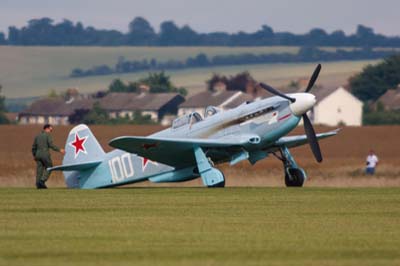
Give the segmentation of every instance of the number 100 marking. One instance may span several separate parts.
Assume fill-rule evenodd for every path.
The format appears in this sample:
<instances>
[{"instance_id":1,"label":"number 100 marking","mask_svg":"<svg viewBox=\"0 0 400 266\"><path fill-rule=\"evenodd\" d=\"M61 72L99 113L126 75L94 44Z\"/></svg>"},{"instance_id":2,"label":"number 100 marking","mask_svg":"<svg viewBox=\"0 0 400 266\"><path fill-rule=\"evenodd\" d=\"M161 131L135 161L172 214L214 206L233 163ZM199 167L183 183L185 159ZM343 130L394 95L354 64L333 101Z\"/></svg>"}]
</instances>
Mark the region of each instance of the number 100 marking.
<instances>
[{"instance_id":1,"label":"number 100 marking","mask_svg":"<svg viewBox=\"0 0 400 266\"><path fill-rule=\"evenodd\" d=\"M131 155L128 153L126 153L121 156L115 157L108 161L113 183L117 183L134 176L134 170L131 159Z\"/></svg>"}]
</instances>

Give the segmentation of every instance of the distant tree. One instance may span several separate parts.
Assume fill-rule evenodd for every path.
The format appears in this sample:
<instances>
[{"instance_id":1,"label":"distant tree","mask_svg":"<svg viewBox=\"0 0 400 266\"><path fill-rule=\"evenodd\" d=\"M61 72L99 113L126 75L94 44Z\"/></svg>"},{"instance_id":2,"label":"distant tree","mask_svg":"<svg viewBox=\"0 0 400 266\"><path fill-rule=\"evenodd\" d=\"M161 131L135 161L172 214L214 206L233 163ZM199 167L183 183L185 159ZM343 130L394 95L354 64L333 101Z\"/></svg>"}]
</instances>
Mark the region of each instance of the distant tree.
<instances>
[{"instance_id":1,"label":"distant tree","mask_svg":"<svg viewBox=\"0 0 400 266\"><path fill-rule=\"evenodd\" d=\"M319 28L314 28L316 29L312 29L306 37L308 39L307 44L308 42L312 45L324 45L326 44L328 39L328 35L324 30Z\"/></svg>"},{"instance_id":2,"label":"distant tree","mask_svg":"<svg viewBox=\"0 0 400 266\"><path fill-rule=\"evenodd\" d=\"M374 30L372 28L364 26L365 25L358 25L356 33L356 36L361 39L369 38L370 37L375 35Z\"/></svg>"},{"instance_id":3,"label":"distant tree","mask_svg":"<svg viewBox=\"0 0 400 266\"><path fill-rule=\"evenodd\" d=\"M215 73L214 73L210 79L206 81L207 87L207 88L209 91L213 91L215 89L215 85L220 82L226 85L227 87L228 82L228 78L226 76Z\"/></svg>"},{"instance_id":4,"label":"distant tree","mask_svg":"<svg viewBox=\"0 0 400 266\"><path fill-rule=\"evenodd\" d=\"M248 86L250 82L254 82L254 80L250 73L246 71L239 73L236 75L230 77L228 81L228 84L227 89L230 90L237 90L241 91L246 92L247 86Z\"/></svg>"},{"instance_id":5,"label":"distant tree","mask_svg":"<svg viewBox=\"0 0 400 266\"><path fill-rule=\"evenodd\" d=\"M208 89L209 90L213 90L216 83L219 82L225 83L227 87L227 90L231 90L240 91L246 92L247 88L247 87L250 83L254 84L255 82L254 78L251 76L249 72L245 71L232 76L231 75L228 79L226 76L217 74L213 74L213 75L210 80L206 81Z\"/></svg>"},{"instance_id":6,"label":"distant tree","mask_svg":"<svg viewBox=\"0 0 400 266\"><path fill-rule=\"evenodd\" d=\"M348 42L349 42L347 37L344 32L345 31L339 30L335 30L337 31L332 32L329 37L329 41L328 43L334 46L346 46Z\"/></svg>"},{"instance_id":7,"label":"distant tree","mask_svg":"<svg viewBox=\"0 0 400 266\"><path fill-rule=\"evenodd\" d=\"M9 31L8 36L8 40L9 44L13 45L17 45L20 44L20 33L19 29L14 26L10 26L8 29Z\"/></svg>"},{"instance_id":8,"label":"distant tree","mask_svg":"<svg viewBox=\"0 0 400 266\"><path fill-rule=\"evenodd\" d=\"M0 83L0 124L8 124L10 122L5 115L6 110L7 112L5 105L5 97L1 95L2 86Z\"/></svg>"},{"instance_id":9,"label":"distant tree","mask_svg":"<svg viewBox=\"0 0 400 266\"><path fill-rule=\"evenodd\" d=\"M7 43L5 36L3 32L0 32L0 45L8 44Z\"/></svg>"},{"instance_id":10,"label":"distant tree","mask_svg":"<svg viewBox=\"0 0 400 266\"><path fill-rule=\"evenodd\" d=\"M349 81L352 93L360 99L364 101L374 101L376 100L390 89L395 89L400 83L400 54L396 54L384 60L383 62L376 65L369 65L364 68L362 72L352 77Z\"/></svg>"},{"instance_id":11,"label":"distant tree","mask_svg":"<svg viewBox=\"0 0 400 266\"><path fill-rule=\"evenodd\" d=\"M262 25L261 29L254 33L253 36L253 42L258 45L270 45L274 43L274 32L272 28L270 26L266 25Z\"/></svg>"},{"instance_id":12,"label":"distant tree","mask_svg":"<svg viewBox=\"0 0 400 266\"><path fill-rule=\"evenodd\" d=\"M179 34L179 38L175 41L178 42L175 44L180 45L188 45L186 46L199 45L200 43L200 35L191 28L190 26L186 25L180 29L178 36Z\"/></svg>"},{"instance_id":13,"label":"distant tree","mask_svg":"<svg viewBox=\"0 0 400 266\"><path fill-rule=\"evenodd\" d=\"M2 94L1 91L2 93L2 86L0 83L0 112L4 112L6 111L5 102L5 98Z\"/></svg>"},{"instance_id":14,"label":"distant tree","mask_svg":"<svg viewBox=\"0 0 400 266\"><path fill-rule=\"evenodd\" d=\"M71 77L82 77L86 76L86 71L83 70L79 68L75 68L71 71L70 76Z\"/></svg>"},{"instance_id":15,"label":"distant tree","mask_svg":"<svg viewBox=\"0 0 400 266\"><path fill-rule=\"evenodd\" d=\"M133 117L133 121L130 123L137 124L154 124L156 123L152 120L150 115L144 115L139 111L135 111Z\"/></svg>"},{"instance_id":16,"label":"distant tree","mask_svg":"<svg viewBox=\"0 0 400 266\"><path fill-rule=\"evenodd\" d=\"M93 108L85 115L84 116L82 120L82 123L87 124L108 124L110 119L108 113L101 107L99 102L96 102L93 106Z\"/></svg>"},{"instance_id":17,"label":"distant tree","mask_svg":"<svg viewBox=\"0 0 400 266\"><path fill-rule=\"evenodd\" d=\"M52 25L53 21L51 18L44 17L39 19L32 19L28 21L28 26L22 29L21 33L22 33L21 39L22 44L27 45L39 45L45 43L52 45L57 44L53 36L53 29Z\"/></svg>"},{"instance_id":18,"label":"distant tree","mask_svg":"<svg viewBox=\"0 0 400 266\"><path fill-rule=\"evenodd\" d=\"M159 44L163 46L169 46L176 45L175 39L176 40L179 36L180 30L173 21L167 21L162 23L160 27Z\"/></svg>"},{"instance_id":19,"label":"distant tree","mask_svg":"<svg viewBox=\"0 0 400 266\"><path fill-rule=\"evenodd\" d=\"M109 86L109 92L127 92L128 90L128 89L124 82L119 79L114 79Z\"/></svg>"},{"instance_id":20,"label":"distant tree","mask_svg":"<svg viewBox=\"0 0 400 266\"><path fill-rule=\"evenodd\" d=\"M380 111L365 113L363 115L363 125L400 125L400 111Z\"/></svg>"},{"instance_id":21,"label":"distant tree","mask_svg":"<svg viewBox=\"0 0 400 266\"><path fill-rule=\"evenodd\" d=\"M200 53L194 58L189 57L186 61L186 67L200 67L209 66L210 64L210 62L208 58L204 53Z\"/></svg>"},{"instance_id":22,"label":"distant tree","mask_svg":"<svg viewBox=\"0 0 400 266\"><path fill-rule=\"evenodd\" d=\"M90 109L76 109L68 118L69 123L72 124L78 124L83 123L86 118L86 116L90 113Z\"/></svg>"},{"instance_id":23,"label":"distant tree","mask_svg":"<svg viewBox=\"0 0 400 266\"><path fill-rule=\"evenodd\" d=\"M146 20L142 17L137 17L132 21L130 22L129 27L129 31L127 35L127 43L133 45L152 45L155 43L157 36L154 30L148 21Z\"/></svg>"},{"instance_id":24,"label":"distant tree","mask_svg":"<svg viewBox=\"0 0 400 266\"><path fill-rule=\"evenodd\" d=\"M175 92L180 94L184 96L187 95L187 91L185 88L181 87L175 87L172 83L170 79L170 76L166 75L164 71L160 71L162 72L149 73L148 77L142 79L138 81L138 84L144 84L150 87L150 92L153 93L162 93Z\"/></svg>"}]
</instances>

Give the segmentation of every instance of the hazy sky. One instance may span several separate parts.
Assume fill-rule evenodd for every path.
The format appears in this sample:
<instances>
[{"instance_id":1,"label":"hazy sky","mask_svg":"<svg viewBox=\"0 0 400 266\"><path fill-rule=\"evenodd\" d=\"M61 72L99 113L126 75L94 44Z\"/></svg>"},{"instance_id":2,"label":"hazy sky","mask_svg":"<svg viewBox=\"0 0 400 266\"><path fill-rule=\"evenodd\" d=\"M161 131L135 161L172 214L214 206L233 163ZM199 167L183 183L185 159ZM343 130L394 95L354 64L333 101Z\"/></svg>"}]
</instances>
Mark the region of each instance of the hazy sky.
<instances>
[{"instance_id":1,"label":"hazy sky","mask_svg":"<svg viewBox=\"0 0 400 266\"><path fill-rule=\"evenodd\" d=\"M201 32L220 31L235 32L240 30L252 32L260 28L261 24L268 24L276 31L289 31L297 33L308 32L311 28L320 27L330 32L337 29L342 29L347 33L353 33L358 23L375 28L375 32L391 35L400 35L400 0L394 0L297 0L181 0L64 0L0 0L0 31L7 32L8 26L13 25L21 28L30 18L50 17L58 21L67 18L75 22L80 21L86 26L90 25L97 28L116 29L125 32L130 21L137 16L144 16L158 30L160 22L167 20L173 20L179 25L189 24L194 30Z\"/></svg>"}]
</instances>

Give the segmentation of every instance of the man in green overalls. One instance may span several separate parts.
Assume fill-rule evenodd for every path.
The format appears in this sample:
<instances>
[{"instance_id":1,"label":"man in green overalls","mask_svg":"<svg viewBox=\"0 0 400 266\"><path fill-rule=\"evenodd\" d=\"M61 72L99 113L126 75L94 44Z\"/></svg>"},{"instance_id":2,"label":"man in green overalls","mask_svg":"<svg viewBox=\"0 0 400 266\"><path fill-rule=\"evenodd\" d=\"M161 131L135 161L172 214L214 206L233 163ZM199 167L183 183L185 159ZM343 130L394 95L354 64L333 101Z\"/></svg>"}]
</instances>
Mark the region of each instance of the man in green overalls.
<instances>
[{"instance_id":1,"label":"man in green overalls","mask_svg":"<svg viewBox=\"0 0 400 266\"><path fill-rule=\"evenodd\" d=\"M34 142L32 146L32 153L37 165L36 172L36 187L39 189L45 189L48 187L44 184L48 179L51 173L46 169L53 166L51 158L49 148L55 151L60 152L64 155L66 150L59 148L53 144L52 136L50 134L53 129L49 123L43 126L43 131L35 137Z\"/></svg>"}]
</instances>

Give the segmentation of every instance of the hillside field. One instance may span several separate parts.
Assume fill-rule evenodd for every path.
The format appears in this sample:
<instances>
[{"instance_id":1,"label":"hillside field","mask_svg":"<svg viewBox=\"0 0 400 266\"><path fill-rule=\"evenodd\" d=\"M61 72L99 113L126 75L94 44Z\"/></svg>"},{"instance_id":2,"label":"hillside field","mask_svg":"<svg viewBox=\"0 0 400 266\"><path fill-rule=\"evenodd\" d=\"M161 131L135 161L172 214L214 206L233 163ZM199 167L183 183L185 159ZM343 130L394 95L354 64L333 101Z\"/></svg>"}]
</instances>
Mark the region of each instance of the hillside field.
<instances>
[{"instance_id":1,"label":"hillside field","mask_svg":"<svg viewBox=\"0 0 400 266\"><path fill-rule=\"evenodd\" d=\"M309 178L305 186L316 187L377 187L400 186L400 153L398 147L400 132L400 126L378 126L376 127L344 127L338 135L325 140L319 141L325 161L321 164L316 163L308 146L292 149L293 154L298 164L307 171ZM34 187L35 165L30 151L34 136L40 131L41 126L0 126L0 187ZM246 161L232 167L225 165L218 166L224 173L226 177L226 183L228 187L248 187L265 186L280 187L284 186L282 164L272 156L252 166ZM115 137L125 135L146 135L160 130L161 126L92 126L92 131L106 151L112 150L107 144L109 140ZM371 147L375 150L380 160L376 176L372 177L363 175L365 159ZM71 126L56 126L54 132L54 140L57 145L63 146ZM201 180L197 179L193 181L176 184L154 184L147 182L135 184L134 186L176 186L180 187L184 186L195 187L202 186ZM61 173L54 173L51 177L49 183L49 187L65 187ZM54 153L53 160L55 165L61 164L61 154ZM333 128L316 127L316 132L324 132ZM291 134L304 134L303 128L299 127Z\"/></svg>"},{"instance_id":2,"label":"hillside field","mask_svg":"<svg viewBox=\"0 0 400 266\"><path fill-rule=\"evenodd\" d=\"M123 56L128 60L135 60L155 58L160 61L171 59L183 60L190 56L194 56L201 52L211 56L218 55L251 53L255 54L270 53L296 53L300 47L237 47L233 48L227 47L28 47L0 46L0 82L3 86L4 95L9 98L38 96L47 94L52 90L60 92L68 88L78 87L81 92L92 92L106 89L112 79L119 77L126 81L133 81L148 74L145 72L117 75L98 76L83 78L68 78L69 74L73 68L89 68L95 65L115 65L119 56ZM176 85L189 88L190 93L195 93L205 88L205 82L214 72L228 75L232 75L242 71L249 71L258 81L264 81L276 86L288 84L290 80L309 76L317 63L302 63L300 64L281 64L247 65L223 67L186 69L181 71L167 71ZM348 77L361 70L366 65L377 61L345 61L337 62L323 63L323 69L319 82L330 83L337 85L345 83ZM336 49L327 47L327 50Z\"/></svg>"}]
</instances>

